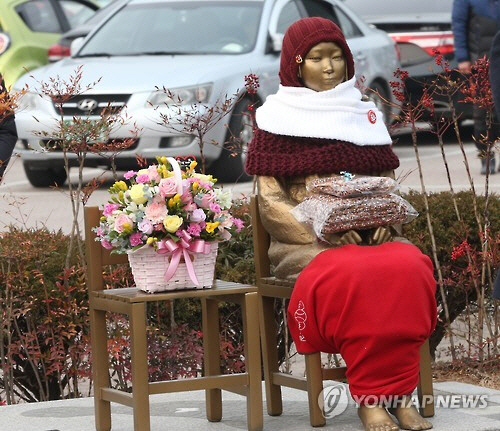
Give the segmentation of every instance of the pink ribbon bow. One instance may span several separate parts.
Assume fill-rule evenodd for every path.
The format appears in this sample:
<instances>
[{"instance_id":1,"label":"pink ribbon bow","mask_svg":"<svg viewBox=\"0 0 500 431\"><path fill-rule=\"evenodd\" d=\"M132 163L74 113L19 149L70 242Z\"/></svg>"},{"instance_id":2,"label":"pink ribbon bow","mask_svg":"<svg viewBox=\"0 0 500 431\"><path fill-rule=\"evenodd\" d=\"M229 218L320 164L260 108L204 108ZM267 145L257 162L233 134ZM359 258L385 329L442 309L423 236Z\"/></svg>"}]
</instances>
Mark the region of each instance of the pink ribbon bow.
<instances>
[{"instance_id":1,"label":"pink ribbon bow","mask_svg":"<svg viewBox=\"0 0 500 431\"><path fill-rule=\"evenodd\" d=\"M169 281L172 277L177 269L180 262L181 256L183 256L190 279L198 287L200 284L197 278L189 252L194 253L199 253L208 254L211 248L211 244L202 239L192 240L191 236L185 231L180 231L180 239L177 243L171 239L159 241L158 244L157 252L161 254L168 253L172 255L169 265L164 275L165 281Z\"/></svg>"}]
</instances>

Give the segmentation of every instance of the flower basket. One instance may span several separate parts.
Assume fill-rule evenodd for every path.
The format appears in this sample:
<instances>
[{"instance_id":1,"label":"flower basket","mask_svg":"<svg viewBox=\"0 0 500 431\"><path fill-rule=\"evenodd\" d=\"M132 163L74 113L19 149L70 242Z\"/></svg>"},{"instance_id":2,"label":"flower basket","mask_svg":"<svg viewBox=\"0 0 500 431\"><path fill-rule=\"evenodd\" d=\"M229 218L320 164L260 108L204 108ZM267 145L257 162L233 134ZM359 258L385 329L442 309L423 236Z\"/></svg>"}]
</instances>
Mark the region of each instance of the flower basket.
<instances>
[{"instance_id":1,"label":"flower basket","mask_svg":"<svg viewBox=\"0 0 500 431\"><path fill-rule=\"evenodd\" d=\"M136 250L128 252L128 258L136 285L140 290L151 293L181 289L199 289L212 287L215 270L215 264L218 248L218 242L207 243L209 249L208 253L187 251L186 255L179 247L177 251L161 253L157 251L152 247L146 246ZM187 256L188 264L185 256Z\"/></svg>"},{"instance_id":2,"label":"flower basket","mask_svg":"<svg viewBox=\"0 0 500 431\"><path fill-rule=\"evenodd\" d=\"M137 288L147 292L154 292L177 289L212 287L215 261L219 242L229 240L234 232L239 232L243 226L243 222L229 213L232 204L231 193L214 186L217 180L210 175L195 173L196 162L192 161L186 170L182 171L176 159L168 157L157 157L158 163L142 169L125 173L125 181L117 181L109 188L110 198L103 207L99 225L92 230L96 233L96 239L103 247L116 253L128 253Z\"/></svg>"}]
</instances>

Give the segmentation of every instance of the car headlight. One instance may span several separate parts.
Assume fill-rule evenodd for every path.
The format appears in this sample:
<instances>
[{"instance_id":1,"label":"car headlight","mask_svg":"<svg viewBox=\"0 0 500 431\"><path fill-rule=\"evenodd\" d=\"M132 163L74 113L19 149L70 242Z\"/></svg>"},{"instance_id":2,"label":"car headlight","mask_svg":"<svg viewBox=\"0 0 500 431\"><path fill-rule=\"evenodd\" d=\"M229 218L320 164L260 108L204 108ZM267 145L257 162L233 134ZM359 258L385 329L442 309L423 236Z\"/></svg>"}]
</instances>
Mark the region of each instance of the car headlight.
<instances>
[{"instance_id":1,"label":"car headlight","mask_svg":"<svg viewBox=\"0 0 500 431\"><path fill-rule=\"evenodd\" d=\"M148 97L147 106L154 107L167 104L186 105L197 103L203 103L208 101L212 88L212 84L203 84L197 86L177 88L173 89L162 89L154 92Z\"/></svg>"},{"instance_id":2,"label":"car headlight","mask_svg":"<svg viewBox=\"0 0 500 431\"><path fill-rule=\"evenodd\" d=\"M23 92L25 93L20 93L20 95L17 101L17 106L16 111L32 110L36 109L38 103L41 96L37 93L29 92Z\"/></svg>"}]
</instances>

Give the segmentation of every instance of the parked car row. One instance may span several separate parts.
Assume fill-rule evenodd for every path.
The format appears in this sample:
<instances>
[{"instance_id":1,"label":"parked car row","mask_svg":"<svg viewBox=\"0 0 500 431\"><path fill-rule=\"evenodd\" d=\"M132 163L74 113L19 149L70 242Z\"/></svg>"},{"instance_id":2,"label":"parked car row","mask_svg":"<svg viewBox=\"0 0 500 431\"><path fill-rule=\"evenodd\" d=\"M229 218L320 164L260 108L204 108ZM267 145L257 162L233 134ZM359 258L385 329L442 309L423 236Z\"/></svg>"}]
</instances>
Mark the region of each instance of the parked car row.
<instances>
[{"instance_id":1,"label":"parked car row","mask_svg":"<svg viewBox=\"0 0 500 431\"><path fill-rule=\"evenodd\" d=\"M31 89L25 96L17 116L18 132L23 144L21 154L28 179L34 186L42 187L65 182L62 151L48 151L57 113L53 101L38 94L37 82L48 82L51 77L68 78L82 64L84 85L100 80L95 87L64 105L65 120L71 122L76 117L97 118L102 108L110 103L116 107L123 106L128 116L142 131L131 147L119 153L115 160L118 169L128 170L136 166L136 153L149 160L158 155L173 156L199 155L197 138L187 131L176 131L161 125L159 114L176 117L176 110L164 104L169 101L165 93L154 88L165 86L183 99L184 109L189 111L191 102L197 102L210 110L222 95L238 94L240 99L228 117L211 129L206 136L206 142L216 142L220 145L206 145L204 152L210 172L229 182L243 176L244 151L233 157L227 143L232 136L241 137L244 147L252 135L252 125L248 115L249 104L261 102L278 88L279 57L283 35L290 24L304 16L323 16L339 24L347 38L355 59L357 76L364 77L364 87L376 88L383 97L392 98L389 81L394 79L393 72L399 65L395 43L385 32L368 25L339 0L214 0L209 2L194 0L124 0L92 30L72 56L34 71L35 81L25 74L15 85L18 90L28 83ZM244 94L244 77L250 72L259 76L260 86L254 100ZM110 163L106 155L88 154L85 166L106 166ZM109 139L123 139L131 136L129 123L110 132ZM34 134L34 129L48 134L46 139ZM390 119L390 112L386 110L386 119ZM177 120L183 122L182 114Z\"/></svg>"},{"instance_id":2,"label":"parked car row","mask_svg":"<svg viewBox=\"0 0 500 431\"><path fill-rule=\"evenodd\" d=\"M409 73L409 78L406 84L406 88L412 103L416 104L422 95L424 87L431 86L442 69L436 62L435 54L436 50L446 58L453 70L458 66L454 56L453 34L451 24L451 15L453 0L420 0L416 2L405 2L398 0L385 0L381 2L375 2L367 0L343 0L345 4L357 13L367 22L386 32L397 42L401 58L401 67ZM434 111L437 118L442 115L446 116L450 114L451 108L447 97L442 95L436 95L434 102ZM459 102L464 97L455 92L453 103L458 113L462 115L463 119L471 118L472 112L471 105ZM454 74L454 79L460 79L458 72Z\"/></svg>"},{"instance_id":3,"label":"parked car row","mask_svg":"<svg viewBox=\"0 0 500 431\"><path fill-rule=\"evenodd\" d=\"M85 21L98 9L98 4L89 0L1 0L0 5L0 70L8 86L12 85L22 74L48 63L47 48L57 41L61 34Z\"/></svg>"}]
</instances>

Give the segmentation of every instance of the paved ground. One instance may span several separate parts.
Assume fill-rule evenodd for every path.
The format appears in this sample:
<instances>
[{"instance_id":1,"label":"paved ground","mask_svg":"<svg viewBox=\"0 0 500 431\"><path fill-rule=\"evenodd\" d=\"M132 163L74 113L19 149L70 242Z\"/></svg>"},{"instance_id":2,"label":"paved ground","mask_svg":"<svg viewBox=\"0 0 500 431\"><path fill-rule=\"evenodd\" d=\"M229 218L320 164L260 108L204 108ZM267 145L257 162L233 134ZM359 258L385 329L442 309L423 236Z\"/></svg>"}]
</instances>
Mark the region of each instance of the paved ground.
<instances>
[{"instance_id":1,"label":"paved ground","mask_svg":"<svg viewBox=\"0 0 500 431\"><path fill-rule=\"evenodd\" d=\"M471 385L454 382L435 383L435 394L441 407L437 406L435 417L430 419L434 426L434 431L500 431L500 392ZM226 431L246 429L245 398L224 391L223 418L220 423L209 423L205 417L204 391L195 391L175 394L157 395L151 397L152 431L196 431L201 430ZM93 398L80 399L0 407L0 431L94 431ZM316 429L309 426L306 392L284 388L284 414L279 417L264 416L264 429L271 431L304 431ZM344 412L338 416L327 420L327 425L321 429L336 431L362 431L354 404L347 404ZM133 431L131 408L114 405L112 411L113 431ZM459 408L457 404L468 395L475 396L479 406L484 400L488 405L484 408ZM443 403L451 401L455 403L455 408L443 407ZM455 398L445 397L455 393Z\"/></svg>"}]
</instances>

